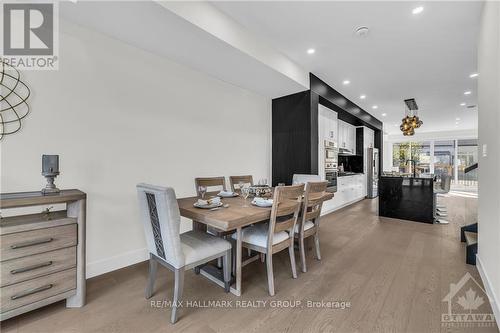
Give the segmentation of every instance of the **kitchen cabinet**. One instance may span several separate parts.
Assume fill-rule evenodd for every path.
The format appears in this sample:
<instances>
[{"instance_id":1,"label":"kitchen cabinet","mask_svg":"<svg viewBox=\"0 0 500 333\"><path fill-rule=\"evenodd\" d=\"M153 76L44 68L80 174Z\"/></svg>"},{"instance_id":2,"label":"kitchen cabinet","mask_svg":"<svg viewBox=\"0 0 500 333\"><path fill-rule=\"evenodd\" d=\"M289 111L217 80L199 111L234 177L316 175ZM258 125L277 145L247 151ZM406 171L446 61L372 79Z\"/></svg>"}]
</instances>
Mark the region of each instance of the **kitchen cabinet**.
<instances>
[{"instance_id":1,"label":"kitchen cabinet","mask_svg":"<svg viewBox=\"0 0 500 333\"><path fill-rule=\"evenodd\" d=\"M337 113L330 109L319 104L318 111L318 119L319 133L318 137L320 145L323 145L323 141L325 140L337 142L338 138L337 136L338 132L337 117Z\"/></svg>"},{"instance_id":2,"label":"kitchen cabinet","mask_svg":"<svg viewBox=\"0 0 500 333\"><path fill-rule=\"evenodd\" d=\"M328 213L346 206L356 202L365 198L365 190L366 186L364 174L355 174L357 175L339 177L337 184L337 191L334 195L334 198L330 200L324 202L322 211L322 215Z\"/></svg>"},{"instance_id":3,"label":"kitchen cabinet","mask_svg":"<svg viewBox=\"0 0 500 333\"><path fill-rule=\"evenodd\" d=\"M344 148L350 150L351 152L355 152L356 148L356 127L345 122L339 120L338 123L338 140L339 146L340 148Z\"/></svg>"}]
</instances>

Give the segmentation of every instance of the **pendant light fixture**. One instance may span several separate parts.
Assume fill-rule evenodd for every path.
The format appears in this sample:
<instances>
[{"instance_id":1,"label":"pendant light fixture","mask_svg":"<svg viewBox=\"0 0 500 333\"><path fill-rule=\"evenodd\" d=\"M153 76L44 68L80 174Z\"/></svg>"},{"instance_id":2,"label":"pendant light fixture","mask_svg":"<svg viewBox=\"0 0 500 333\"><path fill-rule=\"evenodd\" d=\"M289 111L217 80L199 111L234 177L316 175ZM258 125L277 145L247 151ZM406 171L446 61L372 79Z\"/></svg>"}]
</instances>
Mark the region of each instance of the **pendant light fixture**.
<instances>
[{"instance_id":1,"label":"pendant light fixture","mask_svg":"<svg viewBox=\"0 0 500 333\"><path fill-rule=\"evenodd\" d=\"M418 107L416 103L414 98L404 100L405 104L405 116L402 120L402 124L400 125L400 129L403 133L404 136L411 136L415 134L415 129L420 127L424 123L420 119L418 115Z\"/></svg>"}]
</instances>

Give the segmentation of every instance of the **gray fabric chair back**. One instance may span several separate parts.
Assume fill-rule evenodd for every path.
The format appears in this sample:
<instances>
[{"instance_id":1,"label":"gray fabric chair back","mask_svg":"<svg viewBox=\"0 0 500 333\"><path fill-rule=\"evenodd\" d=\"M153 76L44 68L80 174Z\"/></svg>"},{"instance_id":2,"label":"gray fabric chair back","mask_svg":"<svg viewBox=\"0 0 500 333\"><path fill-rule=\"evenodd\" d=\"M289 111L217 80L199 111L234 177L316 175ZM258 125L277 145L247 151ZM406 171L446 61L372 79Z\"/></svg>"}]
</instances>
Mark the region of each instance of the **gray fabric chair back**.
<instances>
[{"instance_id":1,"label":"gray fabric chair back","mask_svg":"<svg viewBox=\"0 0 500 333\"><path fill-rule=\"evenodd\" d=\"M441 175L441 187L444 192L447 193L450 191L451 181L451 176L446 174L442 174L444 175Z\"/></svg>"},{"instance_id":2,"label":"gray fabric chair back","mask_svg":"<svg viewBox=\"0 0 500 333\"><path fill-rule=\"evenodd\" d=\"M138 196L140 209L140 217L145 231L145 235L149 252L164 260L168 263L177 268L184 266L185 260L181 247L180 234L180 221L181 223L179 208L173 188L156 186L142 183L137 185Z\"/></svg>"}]
</instances>

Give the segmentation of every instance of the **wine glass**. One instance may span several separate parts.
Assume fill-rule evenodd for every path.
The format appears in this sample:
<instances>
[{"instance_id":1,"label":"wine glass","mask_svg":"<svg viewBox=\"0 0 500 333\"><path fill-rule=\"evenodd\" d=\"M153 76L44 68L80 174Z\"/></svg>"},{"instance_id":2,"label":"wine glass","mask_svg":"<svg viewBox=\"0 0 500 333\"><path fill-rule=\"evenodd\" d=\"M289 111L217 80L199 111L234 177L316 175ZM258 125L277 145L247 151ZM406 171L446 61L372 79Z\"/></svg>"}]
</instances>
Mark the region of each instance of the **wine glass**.
<instances>
[{"instance_id":1,"label":"wine glass","mask_svg":"<svg viewBox=\"0 0 500 333\"><path fill-rule=\"evenodd\" d=\"M244 186L240 188L241 193L244 198L244 205L241 207L248 207L247 203L247 199L250 193L250 188L245 186Z\"/></svg>"},{"instance_id":2,"label":"wine glass","mask_svg":"<svg viewBox=\"0 0 500 333\"><path fill-rule=\"evenodd\" d=\"M204 199L207 189L207 187L205 186L199 186L198 189L198 191L202 199Z\"/></svg>"}]
</instances>

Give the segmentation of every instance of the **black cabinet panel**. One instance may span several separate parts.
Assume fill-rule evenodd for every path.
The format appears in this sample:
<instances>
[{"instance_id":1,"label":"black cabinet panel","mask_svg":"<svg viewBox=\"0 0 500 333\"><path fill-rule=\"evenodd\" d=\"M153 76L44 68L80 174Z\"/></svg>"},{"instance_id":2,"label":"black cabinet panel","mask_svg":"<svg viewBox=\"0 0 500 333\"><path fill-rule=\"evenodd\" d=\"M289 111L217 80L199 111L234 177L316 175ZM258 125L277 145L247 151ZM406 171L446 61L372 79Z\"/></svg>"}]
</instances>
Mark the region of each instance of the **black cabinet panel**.
<instances>
[{"instance_id":1,"label":"black cabinet panel","mask_svg":"<svg viewBox=\"0 0 500 333\"><path fill-rule=\"evenodd\" d=\"M384 176L379 178L379 215L382 216L426 223L433 223L433 178L420 178L388 177Z\"/></svg>"},{"instance_id":2,"label":"black cabinet panel","mask_svg":"<svg viewBox=\"0 0 500 333\"><path fill-rule=\"evenodd\" d=\"M274 187L281 182L291 185L293 173L312 173L313 169L311 161L312 156L316 155L316 168L315 172L317 172L317 110L312 116L311 107L311 95L309 91L299 93L278 98L272 101L272 183ZM316 137L316 153L311 150L311 144L314 137ZM312 121L316 121L316 134L311 130L312 126Z\"/></svg>"}]
</instances>

